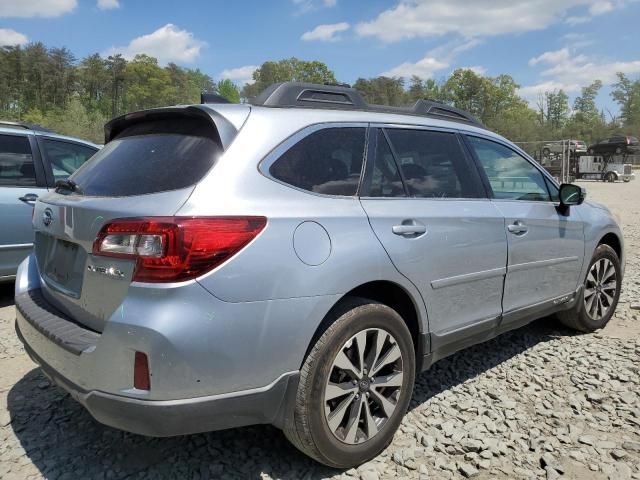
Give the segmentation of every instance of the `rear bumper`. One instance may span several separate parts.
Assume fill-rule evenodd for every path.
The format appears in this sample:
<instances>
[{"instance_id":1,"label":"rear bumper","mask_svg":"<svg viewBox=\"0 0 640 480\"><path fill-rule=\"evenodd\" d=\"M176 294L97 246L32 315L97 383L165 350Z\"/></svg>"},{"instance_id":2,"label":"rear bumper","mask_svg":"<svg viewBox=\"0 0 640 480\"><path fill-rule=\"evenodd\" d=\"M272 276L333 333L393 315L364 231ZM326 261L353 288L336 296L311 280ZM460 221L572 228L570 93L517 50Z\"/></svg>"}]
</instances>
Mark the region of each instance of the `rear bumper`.
<instances>
[{"instance_id":1,"label":"rear bumper","mask_svg":"<svg viewBox=\"0 0 640 480\"><path fill-rule=\"evenodd\" d=\"M218 430L256 424L272 424L281 427L286 420L298 383L298 372L285 374L267 387L225 394L178 400L156 401L136 399L92 390L86 391L63 376L44 361L30 346L21 330L30 327L24 323L29 323L19 311L16 323L16 332L31 359L39 365L47 377L65 390L77 401L84 406L97 421L108 426L138 434L156 437L164 437Z\"/></svg>"}]
</instances>

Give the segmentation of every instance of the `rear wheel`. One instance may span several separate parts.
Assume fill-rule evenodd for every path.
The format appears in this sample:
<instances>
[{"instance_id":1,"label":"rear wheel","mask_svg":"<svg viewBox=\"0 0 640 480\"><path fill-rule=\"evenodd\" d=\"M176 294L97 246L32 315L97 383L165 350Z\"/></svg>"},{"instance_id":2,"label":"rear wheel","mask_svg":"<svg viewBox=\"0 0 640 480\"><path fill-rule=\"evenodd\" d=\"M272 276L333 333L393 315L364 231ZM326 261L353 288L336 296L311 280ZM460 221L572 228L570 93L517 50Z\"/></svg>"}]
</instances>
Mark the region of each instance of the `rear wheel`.
<instances>
[{"instance_id":1,"label":"rear wheel","mask_svg":"<svg viewBox=\"0 0 640 480\"><path fill-rule=\"evenodd\" d=\"M376 456L389 444L407 409L412 393L415 375L415 356L410 332L399 314L387 306L364 299L355 299L334 315L335 320L313 346L301 370L293 419L284 428L285 435L298 449L320 462L333 467L344 468L360 464Z\"/></svg>"},{"instance_id":2,"label":"rear wheel","mask_svg":"<svg viewBox=\"0 0 640 480\"><path fill-rule=\"evenodd\" d=\"M602 244L598 246L592 258L582 291L581 298L571 310L560 312L558 316L562 323L571 328L584 332L592 332L602 328L607 324L614 313L619 299L621 282L621 274L620 261L615 251L610 246Z\"/></svg>"}]
</instances>

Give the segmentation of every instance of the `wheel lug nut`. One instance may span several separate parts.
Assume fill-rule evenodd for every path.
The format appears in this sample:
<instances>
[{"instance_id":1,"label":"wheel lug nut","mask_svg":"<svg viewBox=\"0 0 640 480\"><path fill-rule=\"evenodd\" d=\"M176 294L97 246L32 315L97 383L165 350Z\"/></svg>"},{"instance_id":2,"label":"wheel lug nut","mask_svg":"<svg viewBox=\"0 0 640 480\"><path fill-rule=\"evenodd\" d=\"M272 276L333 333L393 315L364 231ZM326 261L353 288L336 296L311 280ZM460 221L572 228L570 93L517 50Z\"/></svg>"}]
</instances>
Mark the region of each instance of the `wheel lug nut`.
<instances>
[{"instance_id":1,"label":"wheel lug nut","mask_svg":"<svg viewBox=\"0 0 640 480\"><path fill-rule=\"evenodd\" d=\"M355 380L352 380L352 384L355 385L357 385L358 381L357 383L357 380L353 379Z\"/></svg>"}]
</instances>

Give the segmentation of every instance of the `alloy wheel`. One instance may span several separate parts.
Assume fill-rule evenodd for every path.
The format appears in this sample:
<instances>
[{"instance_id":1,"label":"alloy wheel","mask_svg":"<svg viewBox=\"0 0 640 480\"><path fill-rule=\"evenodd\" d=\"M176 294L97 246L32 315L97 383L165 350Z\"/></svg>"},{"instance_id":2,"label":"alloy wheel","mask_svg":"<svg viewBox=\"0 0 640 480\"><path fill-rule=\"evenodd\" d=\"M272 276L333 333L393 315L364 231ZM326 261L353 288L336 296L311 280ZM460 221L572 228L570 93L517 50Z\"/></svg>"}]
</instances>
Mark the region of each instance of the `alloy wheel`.
<instances>
[{"instance_id":1,"label":"alloy wheel","mask_svg":"<svg viewBox=\"0 0 640 480\"><path fill-rule=\"evenodd\" d=\"M584 301L585 309L589 317L593 320L599 320L606 316L613 305L616 294L617 286L617 275L616 270L612 262L607 258L601 258L592 265L585 282Z\"/></svg>"},{"instance_id":2,"label":"alloy wheel","mask_svg":"<svg viewBox=\"0 0 640 480\"><path fill-rule=\"evenodd\" d=\"M361 331L348 340L339 350L333 362L325 387L324 400L325 418L331 432L341 442L353 445L362 443L377 435L395 411L403 382L403 363L402 352L395 338L387 331L377 328L372 328Z\"/></svg>"}]
</instances>

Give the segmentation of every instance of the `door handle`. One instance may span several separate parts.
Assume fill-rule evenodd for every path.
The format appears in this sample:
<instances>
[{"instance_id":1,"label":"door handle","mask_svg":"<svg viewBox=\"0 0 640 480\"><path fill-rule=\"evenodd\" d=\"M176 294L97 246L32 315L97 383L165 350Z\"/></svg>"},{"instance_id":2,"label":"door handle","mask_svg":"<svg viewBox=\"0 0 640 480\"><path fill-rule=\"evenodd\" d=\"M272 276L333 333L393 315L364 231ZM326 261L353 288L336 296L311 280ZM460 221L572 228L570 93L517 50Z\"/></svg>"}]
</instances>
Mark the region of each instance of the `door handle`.
<instances>
[{"instance_id":1,"label":"door handle","mask_svg":"<svg viewBox=\"0 0 640 480\"><path fill-rule=\"evenodd\" d=\"M507 226L507 228L509 232L517 235L522 234L524 234L528 232L528 228L523 222L519 221L516 221L512 224Z\"/></svg>"},{"instance_id":2,"label":"door handle","mask_svg":"<svg viewBox=\"0 0 640 480\"><path fill-rule=\"evenodd\" d=\"M397 235L406 236L417 236L425 234L427 231L426 226L420 224L414 223L404 223L400 225L396 225L392 227L392 232Z\"/></svg>"},{"instance_id":3,"label":"door handle","mask_svg":"<svg viewBox=\"0 0 640 480\"><path fill-rule=\"evenodd\" d=\"M32 193L28 193L18 199L28 204L33 206L37 200L38 199L38 195Z\"/></svg>"}]
</instances>

